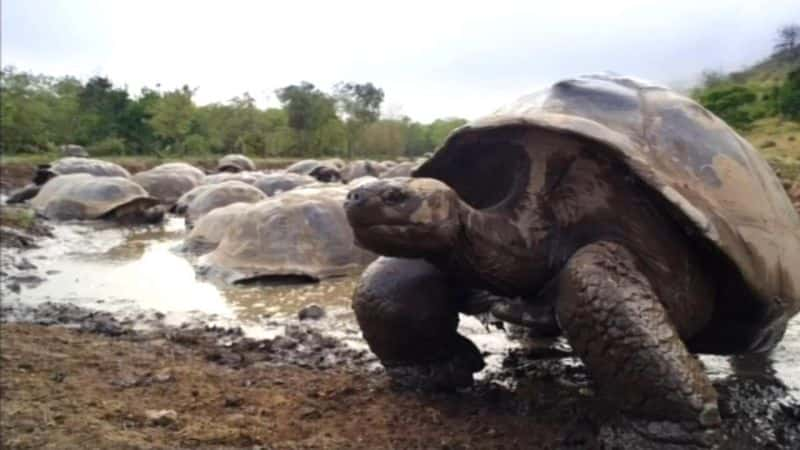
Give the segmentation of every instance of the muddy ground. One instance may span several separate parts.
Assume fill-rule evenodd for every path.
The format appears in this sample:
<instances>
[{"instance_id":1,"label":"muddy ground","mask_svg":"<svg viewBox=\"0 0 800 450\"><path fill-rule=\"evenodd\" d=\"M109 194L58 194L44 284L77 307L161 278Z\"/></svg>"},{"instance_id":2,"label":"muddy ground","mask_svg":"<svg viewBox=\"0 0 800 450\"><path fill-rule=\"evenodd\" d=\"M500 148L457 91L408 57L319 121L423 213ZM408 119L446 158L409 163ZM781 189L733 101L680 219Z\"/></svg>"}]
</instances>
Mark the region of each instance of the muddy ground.
<instances>
[{"instance_id":1,"label":"muddy ground","mask_svg":"<svg viewBox=\"0 0 800 450\"><path fill-rule=\"evenodd\" d=\"M511 449L602 448L597 426L605 427L606 414L593 397L591 384L581 366L563 365L558 358L537 358L521 353L509 355L501 372L462 391L446 393L414 391L393 385L368 352L351 349L307 326L296 326L274 339L254 340L241 337L241 331L193 324L175 328L162 325L158 313L135 320L147 329L134 331L132 321L121 321L109 314L63 304L47 304L33 308L17 305L3 305L0 329L0 427L3 448L102 449L154 448L237 448L314 449L501 448ZM785 401L785 388L776 382L742 375L716 383L722 397L724 449L790 448L800 441L800 404ZM525 387L510 388L507 380L525 380Z\"/></svg>"}]
</instances>

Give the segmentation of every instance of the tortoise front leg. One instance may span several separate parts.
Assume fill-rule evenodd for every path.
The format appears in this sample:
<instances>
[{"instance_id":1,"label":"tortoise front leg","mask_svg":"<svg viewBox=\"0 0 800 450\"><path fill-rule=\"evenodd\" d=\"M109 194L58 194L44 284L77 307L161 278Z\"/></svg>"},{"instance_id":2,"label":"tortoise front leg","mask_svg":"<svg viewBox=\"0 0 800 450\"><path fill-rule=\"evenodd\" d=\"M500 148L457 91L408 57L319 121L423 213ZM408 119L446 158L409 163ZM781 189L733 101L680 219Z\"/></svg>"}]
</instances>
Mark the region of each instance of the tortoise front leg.
<instances>
[{"instance_id":1,"label":"tortoise front leg","mask_svg":"<svg viewBox=\"0 0 800 450\"><path fill-rule=\"evenodd\" d=\"M396 382L414 387L448 389L467 386L473 382L473 374L484 367L483 358L474 343L458 333L458 299L464 295L457 287L452 285L444 274L424 260L380 257L365 270L353 296L352 306L363 335L370 348L380 359L390 377Z\"/></svg>"},{"instance_id":2,"label":"tortoise front leg","mask_svg":"<svg viewBox=\"0 0 800 450\"><path fill-rule=\"evenodd\" d=\"M720 421L716 393L698 360L689 353L648 280L637 268L635 257L620 244L601 242L582 247L569 261L560 276L560 298L557 305L557 316L569 342L585 363L598 387L599 394L610 401L621 410L637 418L649 420L640 432L647 438L666 441L677 445L704 443L711 433L706 431L717 427Z\"/></svg>"}]
</instances>

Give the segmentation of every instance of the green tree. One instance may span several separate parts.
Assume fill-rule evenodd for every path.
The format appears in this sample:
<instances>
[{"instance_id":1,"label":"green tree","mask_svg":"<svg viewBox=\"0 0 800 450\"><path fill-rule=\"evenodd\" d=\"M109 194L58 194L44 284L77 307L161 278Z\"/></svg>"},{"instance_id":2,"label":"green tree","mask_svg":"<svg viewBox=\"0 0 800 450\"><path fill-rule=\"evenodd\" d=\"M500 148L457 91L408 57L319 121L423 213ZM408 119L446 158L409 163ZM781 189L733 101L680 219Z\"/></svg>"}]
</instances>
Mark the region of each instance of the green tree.
<instances>
[{"instance_id":1,"label":"green tree","mask_svg":"<svg viewBox=\"0 0 800 450\"><path fill-rule=\"evenodd\" d=\"M82 144L92 143L105 139L121 136L123 117L127 112L130 101L127 90L114 88L110 80L104 77L95 77L90 79L78 94L78 101L81 115L84 119L82 130L85 134L78 139Z\"/></svg>"},{"instance_id":2,"label":"green tree","mask_svg":"<svg viewBox=\"0 0 800 450\"><path fill-rule=\"evenodd\" d=\"M780 114L784 117L789 119L800 120L800 69L796 69L788 74L787 78L779 89L777 95L777 101Z\"/></svg>"},{"instance_id":3,"label":"green tree","mask_svg":"<svg viewBox=\"0 0 800 450\"><path fill-rule=\"evenodd\" d=\"M186 137L190 134L195 106L192 101L194 91L185 85L181 88L163 94L159 100L153 103L150 113L152 115L149 122L157 136L163 139L166 144L178 152L185 153L183 142Z\"/></svg>"},{"instance_id":4,"label":"green tree","mask_svg":"<svg viewBox=\"0 0 800 450\"><path fill-rule=\"evenodd\" d=\"M3 153L30 152L40 151L49 141L49 130L47 126L47 119L49 112L48 102L50 94L47 88L48 81L46 77L36 76L26 72L19 72L13 67L5 67L0 78L0 133L1 149Z\"/></svg>"},{"instance_id":5,"label":"green tree","mask_svg":"<svg viewBox=\"0 0 800 450\"><path fill-rule=\"evenodd\" d=\"M753 105L757 99L756 93L744 86L728 84L719 86L704 91L699 95L698 100L701 104L732 126L741 129L746 129L754 119L748 111Z\"/></svg>"},{"instance_id":6,"label":"green tree","mask_svg":"<svg viewBox=\"0 0 800 450\"><path fill-rule=\"evenodd\" d=\"M311 155L320 149L314 145L320 145L315 134L332 119L336 117L336 113L334 101L331 97L318 89L311 83L303 81L298 85L292 85L276 90L276 94L286 110L288 117L288 125L297 133L297 156Z\"/></svg>"},{"instance_id":7,"label":"green tree","mask_svg":"<svg viewBox=\"0 0 800 450\"><path fill-rule=\"evenodd\" d=\"M380 116L380 107L384 98L384 93L382 89L376 87L370 82L361 84L350 82L346 83L340 82L335 87L335 98L339 107L345 118L347 133L347 149L348 157L352 157L354 144L358 141L359 134L367 124L377 121Z\"/></svg>"}]
</instances>

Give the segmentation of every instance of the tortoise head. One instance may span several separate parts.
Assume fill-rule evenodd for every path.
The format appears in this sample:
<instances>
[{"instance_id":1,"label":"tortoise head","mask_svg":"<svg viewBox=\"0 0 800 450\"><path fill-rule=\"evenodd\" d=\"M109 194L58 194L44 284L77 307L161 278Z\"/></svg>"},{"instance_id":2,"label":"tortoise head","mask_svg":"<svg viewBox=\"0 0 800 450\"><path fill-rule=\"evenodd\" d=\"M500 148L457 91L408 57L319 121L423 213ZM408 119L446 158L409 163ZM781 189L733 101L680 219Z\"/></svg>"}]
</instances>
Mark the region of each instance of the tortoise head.
<instances>
[{"instance_id":1,"label":"tortoise head","mask_svg":"<svg viewBox=\"0 0 800 450\"><path fill-rule=\"evenodd\" d=\"M383 255L402 257L425 257L438 255L449 251L456 241L461 224L460 220L462 204L456 192L440 181L427 178L388 178L367 183L350 191L345 202L345 210L359 246Z\"/></svg>"},{"instance_id":2,"label":"tortoise head","mask_svg":"<svg viewBox=\"0 0 800 450\"><path fill-rule=\"evenodd\" d=\"M44 184L51 179L58 175L55 172L51 170L52 168L50 164L42 164L38 165L32 180L34 184L40 186Z\"/></svg>"}]
</instances>

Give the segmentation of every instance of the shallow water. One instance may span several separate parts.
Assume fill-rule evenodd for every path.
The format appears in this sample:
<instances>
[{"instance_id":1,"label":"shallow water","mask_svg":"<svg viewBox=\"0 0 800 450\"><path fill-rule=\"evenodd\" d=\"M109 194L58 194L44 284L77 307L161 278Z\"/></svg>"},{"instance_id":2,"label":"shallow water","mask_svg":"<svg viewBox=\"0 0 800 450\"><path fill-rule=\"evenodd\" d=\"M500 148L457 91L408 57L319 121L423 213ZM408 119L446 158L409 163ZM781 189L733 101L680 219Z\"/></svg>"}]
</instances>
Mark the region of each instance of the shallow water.
<instances>
[{"instance_id":1,"label":"shallow water","mask_svg":"<svg viewBox=\"0 0 800 450\"><path fill-rule=\"evenodd\" d=\"M26 304L36 304L48 301L63 302L109 311L152 309L166 314L166 321L176 325L195 318L227 325L238 325L251 337L265 337L278 333L286 324L296 320L297 312L306 305L317 304L326 308L328 315L316 325L355 346L365 347L348 304L356 282L356 277L345 277L305 284L276 284L220 285L197 277L190 258L176 250L185 235L182 219L172 218L162 226L129 231L100 223L83 223L56 225L53 238L41 240L41 248L26 252L26 257L38 266L38 272L47 278L38 286L24 289L18 294L7 292L11 300L16 299ZM728 358L713 356L701 356L711 376L716 379L737 375L753 376L783 382L795 396L800 393L800 318L794 318L784 339L772 353L765 357ZM519 344L498 330L489 330L475 318L462 316L460 331L473 340L486 355L487 367L482 376L499 368L509 349L518 348Z\"/></svg>"}]
</instances>

